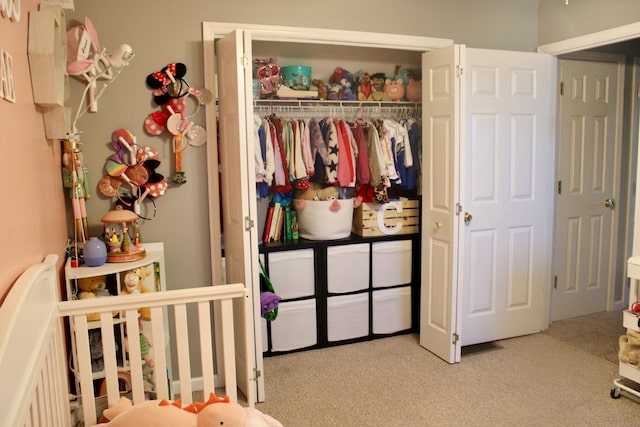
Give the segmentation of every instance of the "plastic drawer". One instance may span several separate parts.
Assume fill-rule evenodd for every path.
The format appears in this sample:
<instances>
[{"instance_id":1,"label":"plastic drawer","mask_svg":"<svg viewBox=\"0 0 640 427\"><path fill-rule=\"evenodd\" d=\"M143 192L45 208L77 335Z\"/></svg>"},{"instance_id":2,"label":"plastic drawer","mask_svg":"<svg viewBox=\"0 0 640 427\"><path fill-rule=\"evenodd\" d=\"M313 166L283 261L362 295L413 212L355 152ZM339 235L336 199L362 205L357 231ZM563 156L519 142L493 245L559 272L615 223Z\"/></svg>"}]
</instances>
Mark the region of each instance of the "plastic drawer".
<instances>
[{"instance_id":1,"label":"plastic drawer","mask_svg":"<svg viewBox=\"0 0 640 427\"><path fill-rule=\"evenodd\" d=\"M411 286L397 288L378 290L372 292L373 328L373 334L388 334L410 329L412 325L411 300Z\"/></svg>"},{"instance_id":2,"label":"plastic drawer","mask_svg":"<svg viewBox=\"0 0 640 427\"><path fill-rule=\"evenodd\" d=\"M359 244L327 247L327 285L329 293L344 293L367 289L369 285L369 243Z\"/></svg>"},{"instance_id":3,"label":"plastic drawer","mask_svg":"<svg viewBox=\"0 0 640 427\"><path fill-rule=\"evenodd\" d=\"M382 242L376 242L372 244L372 287L377 288L401 285L411 283L412 271L412 242L409 240L402 241Z\"/></svg>"},{"instance_id":4,"label":"plastic drawer","mask_svg":"<svg viewBox=\"0 0 640 427\"><path fill-rule=\"evenodd\" d=\"M271 335L272 351L286 351L298 349L315 345L317 341L316 300L307 300L284 302L280 303L279 307L278 316L275 320L271 322Z\"/></svg>"},{"instance_id":5,"label":"plastic drawer","mask_svg":"<svg viewBox=\"0 0 640 427\"><path fill-rule=\"evenodd\" d=\"M362 337L368 335L369 331L369 293L359 294L329 297L327 300L327 331L328 341L332 342Z\"/></svg>"},{"instance_id":6,"label":"plastic drawer","mask_svg":"<svg viewBox=\"0 0 640 427\"><path fill-rule=\"evenodd\" d=\"M270 253L268 257L269 261L269 276L274 287L275 293L283 299L290 299L315 295L314 262L314 249L302 249L300 250L295 250Z\"/></svg>"}]
</instances>

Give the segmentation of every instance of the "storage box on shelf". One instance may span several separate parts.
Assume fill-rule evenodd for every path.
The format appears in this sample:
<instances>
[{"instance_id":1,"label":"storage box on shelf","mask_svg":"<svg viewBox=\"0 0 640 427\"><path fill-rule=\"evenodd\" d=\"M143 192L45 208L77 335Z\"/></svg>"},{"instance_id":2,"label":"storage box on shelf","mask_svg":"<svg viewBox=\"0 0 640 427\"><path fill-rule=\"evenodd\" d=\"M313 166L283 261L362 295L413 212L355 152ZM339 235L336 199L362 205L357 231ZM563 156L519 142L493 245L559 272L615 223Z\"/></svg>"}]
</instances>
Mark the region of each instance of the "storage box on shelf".
<instances>
[{"instance_id":1,"label":"storage box on shelf","mask_svg":"<svg viewBox=\"0 0 640 427\"><path fill-rule=\"evenodd\" d=\"M419 232L420 213L418 200L411 200L403 198L399 200L390 202L385 204L371 203L364 203L354 210L353 227L353 232L360 236L378 236L400 234L413 234Z\"/></svg>"},{"instance_id":2,"label":"storage box on shelf","mask_svg":"<svg viewBox=\"0 0 640 427\"><path fill-rule=\"evenodd\" d=\"M66 295L69 300L77 299L79 282L88 279L94 279L106 283L106 289L103 293L107 292L111 295L118 295L123 294L124 278L125 274L133 269L144 268L150 274L145 276L141 283L147 291L154 292L166 289L166 285L164 261L164 248L163 243L145 243L146 254L145 258L130 262L108 263L95 267L83 266L75 267L71 266L71 259L67 260L65 267L65 277ZM123 372L123 377L126 377L131 362L125 349L126 342L125 317L124 313L115 312L114 317L114 332L117 344L116 355L118 366ZM94 385L98 394L105 374L100 365L101 355L101 321L89 319L90 335L96 340L91 342L91 353L96 355L93 371ZM75 378L77 391L79 389L79 376L77 372L75 340L71 340L71 361L70 366ZM171 356L168 350L169 342L167 319L165 315L165 323L164 327L166 348L162 349L152 348L152 352L165 351L168 366L171 367ZM150 336L152 332L150 322L141 321L141 333ZM70 322L70 333L74 334L74 324ZM144 363L143 359L138 363Z\"/></svg>"}]
</instances>

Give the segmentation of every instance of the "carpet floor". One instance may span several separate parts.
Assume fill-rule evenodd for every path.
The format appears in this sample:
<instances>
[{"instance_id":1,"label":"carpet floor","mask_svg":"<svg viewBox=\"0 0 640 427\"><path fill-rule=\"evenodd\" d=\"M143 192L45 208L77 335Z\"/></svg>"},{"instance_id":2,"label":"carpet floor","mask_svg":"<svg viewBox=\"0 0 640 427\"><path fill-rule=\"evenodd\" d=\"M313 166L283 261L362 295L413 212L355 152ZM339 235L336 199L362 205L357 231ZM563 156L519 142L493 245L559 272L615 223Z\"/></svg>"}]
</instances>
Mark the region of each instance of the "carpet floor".
<instances>
[{"instance_id":1,"label":"carpet floor","mask_svg":"<svg viewBox=\"0 0 640 427\"><path fill-rule=\"evenodd\" d=\"M375 427L450 426L592 426L637 425L640 417L640 407L634 398L611 399L610 391L618 374L617 355L617 337L625 331L620 327L621 315L618 311L555 323L546 332L494 342L491 351L470 352L463 357L461 363L450 365L421 347L415 333L342 346L270 357L264 360L266 401L255 406L274 417L288 427L355 426Z\"/></svg>"}]
</instances>

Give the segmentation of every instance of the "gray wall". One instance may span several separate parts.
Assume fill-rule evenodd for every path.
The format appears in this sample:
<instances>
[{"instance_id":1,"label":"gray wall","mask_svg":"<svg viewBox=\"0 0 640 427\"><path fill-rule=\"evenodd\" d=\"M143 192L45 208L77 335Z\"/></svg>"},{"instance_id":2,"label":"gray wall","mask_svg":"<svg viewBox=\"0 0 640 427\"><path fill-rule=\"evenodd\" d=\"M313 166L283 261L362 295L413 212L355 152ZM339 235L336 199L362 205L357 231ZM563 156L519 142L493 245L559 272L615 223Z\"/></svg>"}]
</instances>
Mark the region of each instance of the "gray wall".
<instances>
[{"instance_id":1,"label":"gray wall","mask_svg":"<svg viewBox=\"0 0 640 427\"><path fill-rule=\"evenodd\" d=\"M543 45L563 40L633 23L640 22L640 0L570 0L567 6L564 0L540 0L538 7L538 44Z\"/></svg>"}]
</instances>

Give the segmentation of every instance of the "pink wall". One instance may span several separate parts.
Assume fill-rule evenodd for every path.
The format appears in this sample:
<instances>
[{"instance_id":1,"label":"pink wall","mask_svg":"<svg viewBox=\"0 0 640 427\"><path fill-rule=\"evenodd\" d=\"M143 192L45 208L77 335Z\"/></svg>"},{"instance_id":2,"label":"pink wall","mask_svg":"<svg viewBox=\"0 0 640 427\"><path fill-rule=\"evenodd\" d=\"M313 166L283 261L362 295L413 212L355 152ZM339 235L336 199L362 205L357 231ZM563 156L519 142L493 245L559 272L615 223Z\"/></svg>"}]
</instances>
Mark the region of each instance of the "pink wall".
<instances>
[{"instance_id":1,"label":"pink wall","mask_svg":"<svg viewBox=\"0 0 640 427\"><path fill-rule=\"evenodd\" d=\"M60 267L63 263L67 236L65 196L61 181L60 142L46 140L40 109L33 101L28 58L27 53L29 12L37 9L39 1L35 0L21 0L21 14L19 22L15 22L0 14L0 47L13 58L13 83L16 95L15 104L0 98L0 294L0 302L3 301L8 290L22 272L30 265L41 261L49 252L60 255Z\"/></svg>"}]
</instances>

